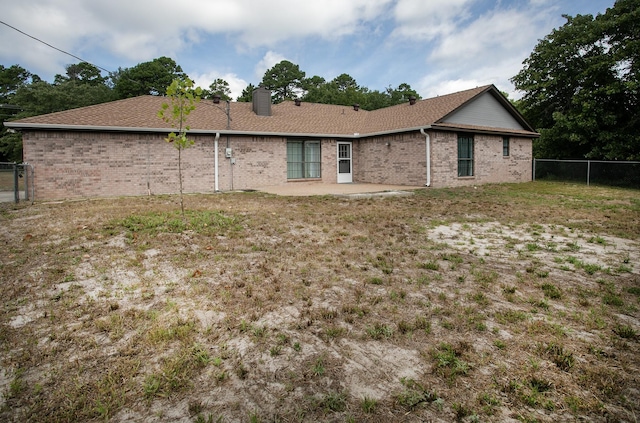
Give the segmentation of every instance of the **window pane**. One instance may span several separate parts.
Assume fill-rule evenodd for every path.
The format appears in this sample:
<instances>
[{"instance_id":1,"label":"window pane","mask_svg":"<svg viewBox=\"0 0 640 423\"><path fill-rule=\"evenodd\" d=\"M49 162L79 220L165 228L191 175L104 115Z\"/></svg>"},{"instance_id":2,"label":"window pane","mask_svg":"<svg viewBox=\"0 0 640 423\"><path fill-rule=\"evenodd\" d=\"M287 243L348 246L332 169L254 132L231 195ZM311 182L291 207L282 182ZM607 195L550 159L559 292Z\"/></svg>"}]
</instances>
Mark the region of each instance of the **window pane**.
<instances>
[{"instance_id":1,"label":"window pane","mask_svg":"<svg viewBox=\"0 0 640 423\"><path fill-rule=\"evenodd\" d=\"M305 164L306 168L306 173L305 177L310 178L320 178L320 163L307 163Z\"/></svg>"},{"instance_id":2,"label":"window pane","mask_svg":"<svg viewBox=\"0 0 640 423\"><path fill-rule=\"evenodd\" d=\"M288 164L287 162L287 178L290 179L299 179L303 177L303 170L302 163L293 163L289 162Z\"/></svg>"},{"instance_id":3,"label":"window pane","mask_svg":"<svg viewBox=\"0 0 640 423\"><path fill-rule=\"evenodd\" d=\"M303 177L303 142L287 142L287 179L298 179Z\"/></svg>"},{"instance_id":4,"label":"window pane","mask_svg":"<svg viewBox=\"0 0 640 423\"><path fill-rule=\"evenodd\" d=\"M350 173L351 173L351 171L350 160L339 160L339 173L343 174Z\"/></svg>"},{"instance_id":5,"label":"window pane","mask_svg":"<svg viewBox=\"0 0 640 423\"><path fill-rule=\"evenodd\" d=\"M347 159L350 158L350 145L344 144L340 144L338 147L338 158L343 158Z\"/></svg>"},{"instance_id":6,"label":"window pane","mask_svg":"<svg viewBox=\"0 0 640 423\"><path fill-rule=\"evenodd\" d=\"M305 162L320 162L320 146L318 142L306 142L304 148L305 146Z\"/></svg>"},{"instance_id":7,"label":"window pane","mask_svg":"<svg viewBox=\"0 0 640 423\"><path fill-rule=\"evenodd\" d=\"M321 165L320 142L316 141L287 141L287 179L320 178Z\"/></svg>"},{"instance_id":8,"label":"window pane","mask_svg":"<svg viewBox=\"0 0 640 423\"><path fill-rule=\"evenodd\" d=\"M458 141L458 176L473 176L473 137L469 136L459 136Z\"/></svg>"},{"instance_id":9,"label":"window pane","mask_svg":"<svg viewBox=\"0 0 640 423\"><path fill-rule=\"evenodd\" d=\"M302 142L287 142L287 162L302 162L303 144Z\"/></svg>"},{"instance_id":10,"label":"window pane","mask_svg":"<svg viewBox=\"0 0 640 423\"><path fill-rule=\"evenodd\" d=\"M305 142L304 146L305 152L305 177L310 178L320 178L320 142Z\"/></svg>"}]
</instances>

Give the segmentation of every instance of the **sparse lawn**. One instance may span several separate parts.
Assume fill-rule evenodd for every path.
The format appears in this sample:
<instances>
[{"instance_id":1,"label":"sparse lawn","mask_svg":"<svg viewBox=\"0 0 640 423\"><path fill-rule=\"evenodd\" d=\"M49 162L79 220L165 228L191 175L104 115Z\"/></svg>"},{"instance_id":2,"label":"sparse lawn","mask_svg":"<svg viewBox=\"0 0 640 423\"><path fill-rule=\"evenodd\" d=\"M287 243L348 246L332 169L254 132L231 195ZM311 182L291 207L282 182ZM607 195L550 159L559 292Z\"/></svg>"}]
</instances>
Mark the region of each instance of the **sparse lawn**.
<instances>
[{"instance_id":1,"label":"sparse lawn","mask_svg":"<svg viewBox=\"0 0 640 423\"><path fill-rule=\"evenodd\" d=\"M187 221L181 219L177 197L166 196L82 201L26 206L4 205L0 212L0 236L4 250L0 260L2 311L0 318L0 421L43 422L90 421L284 422L301 421L525 421L635 421L640 415L640 191L535 182L523 184L420 190L412 196L363 199L279 197L257 193L233 193L186 196Z\"/></svg>"},{"instance_id":2,"label":"sparse lawn","mask_svg":"<svg viewBox=\"0 0 640 423\"><path fill-rule=\"evenodd\" d=\"M14 188L14 174L12 169L8 169L0 168L0 191L12 191Z\"/></svg>"},{"instance_id":3,"label":"sparse lawn","mask_svg":"<svg viewBox=\"0 0 640 423\"><path fill-rule=\"evenodd\" d=\"M15 179L13 168L5 166L5 167L0 166L0 191L8 191L13 192L14 190L15 182L14 177ZM20 176L18 180L18 188L21 192L25 190L25 183L24 172L20 172Z\"/></svg>"}]
</instances>

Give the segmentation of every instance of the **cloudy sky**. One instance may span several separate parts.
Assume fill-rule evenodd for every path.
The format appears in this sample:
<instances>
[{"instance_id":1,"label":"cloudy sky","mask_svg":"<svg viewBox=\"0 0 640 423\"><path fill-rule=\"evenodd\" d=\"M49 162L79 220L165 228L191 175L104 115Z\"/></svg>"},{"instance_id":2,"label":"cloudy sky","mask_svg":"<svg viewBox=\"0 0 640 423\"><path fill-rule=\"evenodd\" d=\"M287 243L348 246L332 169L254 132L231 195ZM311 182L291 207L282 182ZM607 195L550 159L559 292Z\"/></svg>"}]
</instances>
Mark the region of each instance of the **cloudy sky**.
<instances>
[{"instance_id":1,"label":"cloudy sky","mask_svg":"<svg viewBox=\"0 0 640 423\"><path fill-rule=\"evenodd\" d=\"M492 83L515 98L520 96L509 81L520 69L538 41L565 22L563 15L604 13L615 0L226 0L0 0L0 64L7 66L18 64L50 82L55 74L65 74L65 66L79 61L10 28L6 24L107 70L130 67L163 56L172 57L199 86L206 87L217 77L229 81L234 99L250 83L257 85L268 68L285 59L299 65L308 77L317 75L329 80L343 73L350 74L360 85L376 91L407 82L425 98Z\"/></svg>"}]
</instances>

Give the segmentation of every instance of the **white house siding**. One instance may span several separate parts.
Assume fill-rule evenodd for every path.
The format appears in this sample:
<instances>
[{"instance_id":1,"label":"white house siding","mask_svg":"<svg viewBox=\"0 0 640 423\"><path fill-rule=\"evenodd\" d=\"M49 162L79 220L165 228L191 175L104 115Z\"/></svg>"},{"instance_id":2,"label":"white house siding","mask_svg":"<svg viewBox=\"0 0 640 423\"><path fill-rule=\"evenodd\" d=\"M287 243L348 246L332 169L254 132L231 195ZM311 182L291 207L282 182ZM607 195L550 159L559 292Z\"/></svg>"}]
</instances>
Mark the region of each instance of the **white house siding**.
<instances>
[{"instance_id":1,"label":"white house siding","mask_svg":"<svg viewBox=\"0 0 640 423\"><path fill-rule=\"evenodd\" d=\"M521 130L525 129L503 106L494 96L487 92L481 95L443 119L445 123L462 124L477 126L513 129Z\"/></svg>"}]
</instances>

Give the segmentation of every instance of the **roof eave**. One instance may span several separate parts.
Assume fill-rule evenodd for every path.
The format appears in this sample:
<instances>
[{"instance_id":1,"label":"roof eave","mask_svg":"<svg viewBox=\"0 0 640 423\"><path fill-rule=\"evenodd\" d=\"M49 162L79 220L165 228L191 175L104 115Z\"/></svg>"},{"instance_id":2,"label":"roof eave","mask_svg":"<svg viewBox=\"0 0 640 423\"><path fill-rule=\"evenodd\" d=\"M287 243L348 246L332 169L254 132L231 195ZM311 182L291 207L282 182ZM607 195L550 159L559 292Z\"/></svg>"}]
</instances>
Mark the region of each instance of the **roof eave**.
<instances>
[{"instance_id":1,"label":"roof eave","mask_svg":"<svg viewBox=\"0 0 640 423\"><path fill-rule=\"evenodd\" d=\"M494 129L488 128L469 128L453 126L444 126L442 125L434 124L429 127L435 130L439 130L453 132L464 132L468 133L489 134L494 135L513 136L517 136L531 138L539 138L540 134L534 131L511 130L507 128L498 128Z\"/></svg>"},{"instance_id":2,"label":"roof eave","mask_svg":"<svg viewBox=\"0 0 640 423\"><path fill-rule=\"evenodd\" d=\"M255 131L218 130L192 129L188 132L192 134L209 135L213 135L217 134L224 135L265 136L284 137L302 137L325 138L357 139L419 131L422 129L434 129L446 131L460 131L501 135L511 135L528 136L536 138L541 135L533 131L527 134L517 131L511 131L505 128L487 129L468 128L452 126L444 126L436 124L428 124L412 127L367 133L342 134L338 133L299 133ZM18 129L86 131L128 132L149 133L167 133L171 128L126 127L106 126L71 125L32 123L4 122L6 127Z\"/></svg>"},{"instance_id":3,"label":"roof eave","mask_svg":"<svg viewBox=\"0 0 640 423\"><path fill-rule=\"evenodd\" d=\"M42 130L95 131L118 132L157 133L168 133L172 128L127 127L109 126L71 125L31 123L6 122L5 126L11 128L23 130ZM257 131L215 130L217 129L206 130L204 129L191 129L187 132L191 134L210 135L220 134L221 135L237 135L260 136L293 137L337 138L359 138L364 135L357 133L352 134L318 133L295 133L279 132Z\"/></svg>"}]
</instances>

